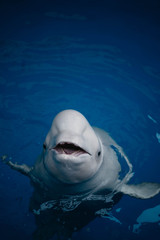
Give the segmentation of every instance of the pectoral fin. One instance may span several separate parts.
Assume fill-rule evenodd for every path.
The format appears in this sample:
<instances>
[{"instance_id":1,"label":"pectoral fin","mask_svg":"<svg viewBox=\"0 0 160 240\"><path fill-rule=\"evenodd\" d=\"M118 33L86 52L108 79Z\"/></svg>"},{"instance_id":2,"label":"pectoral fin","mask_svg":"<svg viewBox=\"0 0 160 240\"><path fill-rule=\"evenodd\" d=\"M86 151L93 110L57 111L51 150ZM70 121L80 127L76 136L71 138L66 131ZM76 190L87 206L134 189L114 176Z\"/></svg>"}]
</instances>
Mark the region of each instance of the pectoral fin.
<instances>
[{"instance_id":1,"label":"pectoral fin","mask_svg":"<svg viewBox=\"0 0 160 240\"><path fill-rule=\"evenodd\" d=\"M29 176L30 173L32 169L32 167L30 167L25 164L20 165L16 163L14 163L10 161L6 161L4 162L8 165L13 169L25 175Z\"/></svg>"},{"instance_id":2,"label":"pectoral fin","mask_svg":"<svg viewBox=\"0 0 160 240\"><path fill-rule=\"evenodd\" d=\"M160 193L160 183L145 183L145 182L140 184L134 185L129 185L125 184L122 186L120 191L125 194L127 194L134 197L143 199L147 199L153 197L157 194Z\"/></svg>"}]
</instances>

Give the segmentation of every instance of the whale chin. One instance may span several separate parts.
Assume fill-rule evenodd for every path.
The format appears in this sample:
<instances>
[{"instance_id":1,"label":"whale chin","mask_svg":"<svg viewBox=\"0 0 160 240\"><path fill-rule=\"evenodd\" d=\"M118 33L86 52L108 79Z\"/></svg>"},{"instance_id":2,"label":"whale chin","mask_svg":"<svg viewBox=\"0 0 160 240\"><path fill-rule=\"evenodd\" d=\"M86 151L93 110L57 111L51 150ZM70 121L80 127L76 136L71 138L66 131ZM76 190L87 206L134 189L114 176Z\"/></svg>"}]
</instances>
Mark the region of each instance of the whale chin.
<instances>
[{"instance_id":1,"label":"whale chin","mask_svg":"<svg viewBox=\"0 0 160 240\"><path fill-rule=\"evenodd\" d=\"M83 154L87 154L92 155L85 150L79 146L73 143L69 142L62 142L58 143L55 147L52 148L56 151L57 154L62 154L71 155L78 156Z\"/></svg>"}]
</instances>

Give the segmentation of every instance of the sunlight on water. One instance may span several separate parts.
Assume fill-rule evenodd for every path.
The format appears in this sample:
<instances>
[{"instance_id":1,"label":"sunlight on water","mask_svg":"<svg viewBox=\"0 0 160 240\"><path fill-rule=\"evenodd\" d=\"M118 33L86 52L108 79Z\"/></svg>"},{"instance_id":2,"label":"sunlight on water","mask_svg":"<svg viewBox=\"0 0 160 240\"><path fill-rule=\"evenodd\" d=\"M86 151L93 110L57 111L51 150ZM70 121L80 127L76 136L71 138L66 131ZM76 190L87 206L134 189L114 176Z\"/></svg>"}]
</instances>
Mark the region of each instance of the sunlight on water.
<instances>
[{"instance_id":1,"label":"sunlight on water","mask_svg":"<svg viewBox=\"0 0 160 240\"><path fill-rule=\"evenodd\" d=\"M142 224L145 224L150 222L151 223L160 222L160 205L158 205L154 207L149 209L144 210L141 214L137 219L136 222L137 220L137 224L134 224L133 227L133 232L137 233L142 230L141 229Z\"/></svg>"}]
</instances>

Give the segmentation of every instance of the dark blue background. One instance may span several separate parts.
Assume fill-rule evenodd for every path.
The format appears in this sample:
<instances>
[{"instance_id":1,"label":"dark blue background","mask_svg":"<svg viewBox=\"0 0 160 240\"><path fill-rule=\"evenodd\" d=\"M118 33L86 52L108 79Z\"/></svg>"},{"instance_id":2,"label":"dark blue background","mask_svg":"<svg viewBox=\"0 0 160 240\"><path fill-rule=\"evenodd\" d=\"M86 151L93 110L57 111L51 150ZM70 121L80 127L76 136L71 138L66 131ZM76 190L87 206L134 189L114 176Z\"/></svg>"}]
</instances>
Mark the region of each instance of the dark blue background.
<instances>
[{"instance_id":1,"label":"dark blue background","mask_svg":"<svg viewBox=\"0 0 160 240\"><path fill-rule=\"evenodd\" d=\"M0 2L0 136L1 142L0 155L6 154L15 161L32 165L41 150L44 139L50 127L53 117L63 109L73 108L84 114L90 123L107 131L123 148L133 165L135 174L131 182L138 183L144 181L151 181L160 182L159 168L160 145L155 133L160 133L160 7L159 1L86 1L48 1L10 1L6 0ZM34 217L28 210L29 200L32 190L28 179L0 163L0 239L31 239L31 235L35 228ZM136 219L145 209L154 207L159 204L159 195L152 199L143 201L124 196L113 210L113 215L121 221L121 225L108 219L98 218L81 231L74 235L74 239L150 239L160 232L159 224L147 224L139 234L132 233L132 226L136 223ZM114 210L121 208L119 214Z\"/></svg>"}]
</instances>

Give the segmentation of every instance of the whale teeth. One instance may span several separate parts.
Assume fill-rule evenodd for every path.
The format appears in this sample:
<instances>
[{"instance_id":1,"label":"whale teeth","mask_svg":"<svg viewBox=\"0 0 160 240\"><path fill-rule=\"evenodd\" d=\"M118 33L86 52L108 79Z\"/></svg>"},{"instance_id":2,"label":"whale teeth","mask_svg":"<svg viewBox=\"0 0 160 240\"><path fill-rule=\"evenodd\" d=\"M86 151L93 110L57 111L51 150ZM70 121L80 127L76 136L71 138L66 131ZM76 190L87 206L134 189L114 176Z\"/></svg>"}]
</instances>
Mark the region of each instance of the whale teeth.
<instances>
[{"instance_id":1,"label":"whale teeth","mask_svg":"<svg viewBox=\"0 0 160 240\"><path fill-rule=\"evenodd\" d=\"M79 155L87 153L85 150L78 146L72 143L68 142L62 142L58 144L52 149L56 150L57 153L61 154L65 154L69 155L74 154Z\"/></svg>"}]
</instances>

